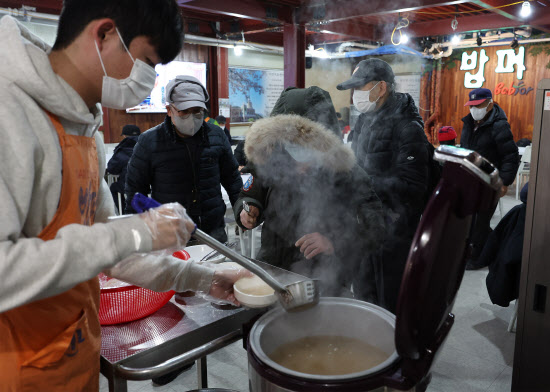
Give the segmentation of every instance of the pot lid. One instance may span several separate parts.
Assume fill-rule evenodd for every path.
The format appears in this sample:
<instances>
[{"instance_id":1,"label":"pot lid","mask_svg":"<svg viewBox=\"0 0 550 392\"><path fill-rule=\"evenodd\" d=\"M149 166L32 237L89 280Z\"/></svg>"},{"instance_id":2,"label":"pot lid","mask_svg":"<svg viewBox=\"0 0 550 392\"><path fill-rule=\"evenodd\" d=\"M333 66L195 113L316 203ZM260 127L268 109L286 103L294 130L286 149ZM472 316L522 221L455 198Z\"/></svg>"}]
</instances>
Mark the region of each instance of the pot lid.
<instances>
[{"instance_id":1,"label":"pot lid","mask_svg":"<svg viewBox=\"0 0 550 392\"><path fill-rule=\"evenodd\" d=\"M467 243L473 216L480 211L488 211L498 203L497 191L501 185L497 170L487 161L478 154L472 151L449 146L441 146L435 151L434 158L444 163L441 179L426 208L413 239L404 273L397 306L395 338L396 349L400 356L414 360L422 359L426 354L433 355L443 338L441 334L449 328L444 328L463 277L467 253Z\"/></svg>"}]
</instances>

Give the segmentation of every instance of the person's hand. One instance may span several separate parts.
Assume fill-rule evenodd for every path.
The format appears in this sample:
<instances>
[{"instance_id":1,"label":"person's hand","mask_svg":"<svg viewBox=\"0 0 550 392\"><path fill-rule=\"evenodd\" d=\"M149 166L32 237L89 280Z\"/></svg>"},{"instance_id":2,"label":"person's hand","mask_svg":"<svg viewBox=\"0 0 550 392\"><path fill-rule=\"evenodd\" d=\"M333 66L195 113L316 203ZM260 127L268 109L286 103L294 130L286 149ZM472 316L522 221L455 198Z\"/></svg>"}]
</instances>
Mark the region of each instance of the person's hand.
<instances>
[{"instance_id":1,"label":"person's hand","mask_svg":"<svg viewBox=\"0 0 550 392\"><path fill-rule=\"evenodd\" d=\"M153 241L153 250L159 250L169 248L181 248L185 246L191 237L191 233L195 230L195 224L186 213L185 208L178 203L169 203L149 210L139 215L145 222L151 233Z\"/></svg>"},{"instance_id":2,"label":"person's hand","mask_svg":"<svg viewBox=\"0 0 550 392\"><path fill-rule=\"evenodd\" d=\"M243 209L240 214L240 217L242 225L248 229L252 229L257 226L257 217L258 219L260 213L258 208L252 205L248 205L250 210L248 213Z\"/></svg>"},{"instance_id":3,"label":"person's hand","mask_svg":"<svg viewBox=\"0 0 550 392\"><path fill-rule=\"evenodd\" d=\"M244 167L244 165L239 165L238 168L239 173Z\"/></svg>"},{"instance_id":4,"label":"person's hand","mask_svg":"<svg viewBox=\"0 0 550 392\"><path fill-rule=\"evenodd\" d=\"M217 267L213 277L210 290L208 294L213 297L230 302L236 305L240 305L234 295L233 286L235 282L244 277L250 277L254 275L246 269L239 266L232 265L230 266L224 266L223 263Z\"/></svg>"},{"instance_id":5,"label":"person's hand","mask_svg":"<svg viewBox=\"0 0 550 392\"><path fill-rule=\"evenodd\" d=\"M508 190L508 187L506 186L502 186L500 190L499 198L500 197L502 197L506 195Z\"/></svg>"},{"instance_id":6,"label":"person's hand","mask_svg":"<svg viewBox=\"0 0 550 392\"><path fill-rule=\"evenodd\" d=\"M332 242L328 238L317 232L308 234L300 238L295 244L296 247L300 247L300 252L303 253L306 259L311 259L317 255L323 253L331 255L334 254L334 248Z\"/></svg>"}]
</instances>

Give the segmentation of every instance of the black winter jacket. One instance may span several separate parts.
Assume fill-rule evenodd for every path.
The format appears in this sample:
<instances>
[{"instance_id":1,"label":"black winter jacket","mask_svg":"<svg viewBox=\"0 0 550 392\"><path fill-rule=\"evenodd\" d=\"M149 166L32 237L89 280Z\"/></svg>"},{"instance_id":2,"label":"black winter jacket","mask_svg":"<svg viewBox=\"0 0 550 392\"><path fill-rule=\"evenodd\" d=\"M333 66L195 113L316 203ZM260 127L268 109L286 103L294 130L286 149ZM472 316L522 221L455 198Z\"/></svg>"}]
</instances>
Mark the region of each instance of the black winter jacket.
<instances>
[{"instance_id":1,"label":"black winter jacket","mask_svg":"<svg viewBox=\"0 0 550 392\"><path fill-rule=\"evenodd\" d=\"M241 166L246 166L248 162L244 150L244 144L245 144L244 140L238 143L235 149L234 154L235 157L240 167Z\"/></svg>"},{"instance_id":2,"label":"black winter jacket","mask_svg":"<svg viewBox=\"0 0 550 392\"><path fill-rule=\"evenodd\" d=\"M287 87L281 94L271 112L271 116L283 114L297 114L311 120L322 124L328 129L341 138L342 135L335 109L330 96L330 93L316 86L305 88Z\"/></svg>"},{"instance_id":3,"label":"black winter jacket","mask_svg":"<svg viewBox=\"0 0 550 392\"><path fill-rule=\"evenodd\" d=\"M480 256L479 260L482 265L489 265L489 272L486 278L486 284L489 295L493 303L505 307L509 306L510 302L518 298L520 281L526 211L526 203L514 207L504 216L495 229L491 232Z\"/></svg>"},{"instance_id":4,"label":"black winter jacket","mask_svg":"<svg viewBox=\"0 0 550 392\"><path fill-rule=\"evenodd\" d=\"M470 113L462 119L464 124L460 141L461 147L476 151L491 162L499 171L500 176L505 186L512 184L515 178L519 165L519 155L506 115L502 109L495 103L493 108L488 117L479 127L474 133L475 123Z\"/></svg>"},{"instance_id":5,"label":"black winter jacket","mask_svg":"<svg viewBox=\"0 0 550 392\"><path fill-rule=\"evenodd\" d=\"M428 142L423 129L423 122L420 116L412 98L409 94L392 93L380 109L370 113L361 114L354 128L354 135L352 148L357 158L358 165L363 168L372 179L375 191L386 207L390 208L396 216L391 231L396 235L414 233L425 204L429 172Z\"/></svg>"},{"instance_id":6,"label":"black winter jacket","mask_svg":"<svg viewBox=\"0 0 550 392\"><path fill-rule=\"evenodd\" d=\"M145 132L140 136L129 163L125 194L129 202L136 192L145 194L151 192L152 198L162 203L178 202L186 208L188 214L201 229L208 233L223 231L226 207L222 197L220 183L226 190L233 205L237 199L242 183L237 164L226 136L220 127L204 122L202 127L194 136L187 138L180 138L173 128L170 118L168 115L163 123ZM133 212L128 205L127 212Z\"/></svg>"},{"instance_id":7,"label":"black winter jacket","mask_svg":"<svg viewBox=\"0 0 550 392\"><path fill-rule=\"evenodd\" d=\"M107 172L119 176L116 182L111 185L111 189L119 193L124 194L124 190L127 171L127 166L139 136L129 136L124 139L116 146L112 157L107 164Z\"/></svg>"}]
</instances>

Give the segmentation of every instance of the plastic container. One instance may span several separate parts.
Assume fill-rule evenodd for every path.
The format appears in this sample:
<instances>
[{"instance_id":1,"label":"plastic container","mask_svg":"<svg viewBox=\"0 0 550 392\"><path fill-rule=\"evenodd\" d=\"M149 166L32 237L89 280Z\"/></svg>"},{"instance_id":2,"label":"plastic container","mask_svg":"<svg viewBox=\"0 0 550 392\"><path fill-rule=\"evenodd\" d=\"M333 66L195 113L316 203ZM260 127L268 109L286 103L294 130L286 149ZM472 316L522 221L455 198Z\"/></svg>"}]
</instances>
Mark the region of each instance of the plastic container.
<instances>
[{"instance_id":1,"label":"plastic container","mask_svg":"<svg viewBox=\"0 0 550 392\"><path fill-rule=\"evenodd\" d=\"M235 298L243 305L250 308L261 308L269 306L276 302L277 298L272 288L270 287L257 276L250 278L243 278L237 281L233 286ZM252 282L258 288L260 288L264 291L260 294L252 294L248 291Z\"/></svg>"},{"instance_id":2,"label":"plastic container","mask_svg":"<svg viewBox=\"0 0 550 392\"><path fill-rule=\"evenodd\" d=\"M100 286L100 296L99 319L101 325L110 325L123 323L137 320L147 316L155 312L161 308L171 299L175 292L174 291L162 292L157 292L123 282L113 287L105 287L111 279L103 274L99 274ZM191 258L185 250L181 250L173 253L173 256L185 260Z\"/></svg>"},{"instance_id":3,"label":"plastic container","mask_svg":"<svg viewBox=\"0 0 550 392\"><path fill-rule=\"evenodd\" d=\"M100 291L100 296L99 319L101 325L110 325L124 323L140 319L154 313L165 305L175 293L174 291L162 292L157 292L133 285L126 285L126 286L103 288Z\"/></svg>"}]
</instances>

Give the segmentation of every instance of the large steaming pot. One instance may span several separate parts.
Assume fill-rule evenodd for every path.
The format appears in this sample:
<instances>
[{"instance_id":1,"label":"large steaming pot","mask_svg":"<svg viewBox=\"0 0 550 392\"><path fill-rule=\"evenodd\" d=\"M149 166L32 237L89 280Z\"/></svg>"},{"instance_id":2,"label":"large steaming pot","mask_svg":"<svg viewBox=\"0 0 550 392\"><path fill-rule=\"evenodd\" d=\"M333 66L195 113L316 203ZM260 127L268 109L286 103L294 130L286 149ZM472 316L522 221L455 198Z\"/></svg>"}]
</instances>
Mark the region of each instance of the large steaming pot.
<instances>
[{"instance_id":1,"label":"large steaming pot","mask_svg":"<svg viewBox=\"0 0 550 392\"><path fill-rule=\"evenodd\" d=\"M250 391L258 392L295 391L299 389L286 389L282 385L293 388L295 383L300 384L305 380L311 385L332 385L335 390L343 390L363 383L362 380L393 366L398 359L394 341L395 315L375 305L361 301L344 298L322 298L317 306L301 312L289 313L280 308L273 309L264 315L256 322L249 335L249 369ZM377 366L361 372L337 376L311 375L294 371L281 366L269 358L268 354L281 345L304 337L316 335L335 335L359 339L380 349L388 354L389 358Z\"/></svg>"},{"instance_id":2,"label":"large steaming pot","mask_svg":"<svg viewBox=\"0 0 550 392\"><path fill-rule=\"evenodd\" d=\"M430 370L435 356L453 324L454 316L450 313L463 276L466 259L467 239L476 213L493 209L498 201L497 193L502 185L498 172L488 161L475 152L448 146L441 146L436 151L435 158L445 163L441 179L426 208L412 242L402 282L395 316L379 307L365 302L340 298L322 298L319 305L302 312L287 313L281 309L273 309L260 318L251 330L248 339L250 392L347 391L371 391L383 386L405 391L415 387L417 391L424 391L430 379ZM337 335L359 339L386 352L390 357L375 367L356 373L339 376L328 376L304 374L282 367L266 356L281 345L300 338L314 335Z\"/></svg>"}]
</instances>

